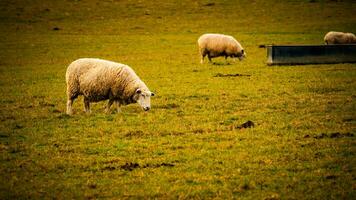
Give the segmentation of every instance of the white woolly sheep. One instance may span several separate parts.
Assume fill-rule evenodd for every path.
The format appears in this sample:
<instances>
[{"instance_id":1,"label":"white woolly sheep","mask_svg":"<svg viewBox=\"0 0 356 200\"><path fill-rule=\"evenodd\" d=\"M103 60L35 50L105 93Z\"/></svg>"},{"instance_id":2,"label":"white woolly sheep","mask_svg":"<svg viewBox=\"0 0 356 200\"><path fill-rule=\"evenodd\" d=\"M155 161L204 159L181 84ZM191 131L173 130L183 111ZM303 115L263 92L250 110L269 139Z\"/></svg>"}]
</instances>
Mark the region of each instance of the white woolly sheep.
<instances>
[{"instance_id":1,"label":"white woolly sheep","mask_svg":"<svg viewBox=\"0 0 356 200\"><path fill-rule=\"evenodd\" d=\"M117 112L120 112L120 105L124 105L138 102L137 103L147 112L150 108L150 97L154 95L130 67L126 65L110 61L91 58L84 58L73 61L68 67L66 73L67 93L67 109L66 113L70 115L72 114L72 105L74 100L80 95L84 95L84 102L85 112L90 113L90 102L96 102L109 99L106 110L106 112L110 112L110 106L115 102L117 108Z\"/></svg>"},{"instance_id":2,"label":"white woolly sheep","mask_svg":"<svg viewBox=\"0 0 356 200\"><path fill-rule=\"evenodd\" d=\"M326 44L347 44L356 43L356 37L353 33L349 33L337 32L332 31L330 32L329 32L325 35L324 40Z\"/></svg>"},{"instance_id":3,"label":"white woolly sheep","mask_svg":"<svg viewBox=\"0 0 356 200\"><path fill-rule=\"evenodd\" d=\"M243 48L239 42L234 38L232 36L220 34L203 34L203 35L199 37L198 42L199 50L201 57L201 63L203 63L205 55L206 56L207 55L210 62L211 62L211 58L223 56L227 59L227 57L236 57L240 59L238 60L241 60L246 57L246 53L245 53Z\"/></svg>"}]
</instances>

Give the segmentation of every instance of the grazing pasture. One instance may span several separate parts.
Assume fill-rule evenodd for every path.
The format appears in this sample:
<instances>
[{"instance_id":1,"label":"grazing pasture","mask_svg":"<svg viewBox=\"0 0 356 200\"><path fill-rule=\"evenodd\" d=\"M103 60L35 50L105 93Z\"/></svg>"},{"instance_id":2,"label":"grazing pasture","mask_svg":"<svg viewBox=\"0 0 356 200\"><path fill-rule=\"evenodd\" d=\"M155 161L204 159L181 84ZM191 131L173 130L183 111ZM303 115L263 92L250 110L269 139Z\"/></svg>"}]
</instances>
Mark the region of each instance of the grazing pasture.
<instances>
[{"instance_id":1,"label":"grazing pasture","mask_svg":"<svg viewBox=\"0 0 356 200\"><path fill-rule=\"evenodd\" d=\"M0 199L91 199L102 198L213 199L355 199L356 193L356 64L341 64L270 67L266 65L266 50L257 47L261 44L323 44L323 36L329 31L356 32L355 1L311 0L241 0L237 1L213 0L140 0L61 0L1 0L0 7ZM122 107L122 113L104 113L106 102L93 103L91 115L84 114L83 97L73 103L74 116L66 116L66 95L65 74L67 66L73 61L83 57L101 58L130 65L155 95L151 100L151 111L145 112L136 104ZM204 33L222 33L234 36L245 49L247 56L243 61L217 58L211 63L201 64L196 40Z\"/></svg>"}]
</instances>

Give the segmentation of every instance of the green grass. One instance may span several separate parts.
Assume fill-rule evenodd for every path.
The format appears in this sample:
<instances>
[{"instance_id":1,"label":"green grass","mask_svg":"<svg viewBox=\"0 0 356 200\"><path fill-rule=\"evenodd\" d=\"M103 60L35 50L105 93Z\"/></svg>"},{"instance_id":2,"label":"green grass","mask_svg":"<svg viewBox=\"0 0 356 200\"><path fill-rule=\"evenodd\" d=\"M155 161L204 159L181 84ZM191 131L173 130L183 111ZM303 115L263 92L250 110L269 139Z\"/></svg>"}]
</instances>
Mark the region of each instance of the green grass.
<instances>
[{"instance_id":1,"label":"green grass","mask_svg":"<svg viewBox=\"0 0 356 200\"><path fill-rule=\"evenodd\" d=\"M257 48L259 44L322 44L324 34L330 30L356 32L356 4L352 1L305 0L233 1L193 1L189 0L175 1L113 1L75 0L56 1L2 0L0 6L0 113L0 199L81 199L85 198L186 199L355 199L356 107L356 64L315 65L270 67L266 65L266 50ZM82 98L74 102L74 116L65 115L66 98L65 73L68 64L79 57L96 57L129 64L156 95L152 100L152 109L145 114L137 105L124 106L121 113L104 114L105 101L93 104L91 116L84 113ZM216 32L230 34L236 37L247 51L247 59L241 62L229 59L227 64L223 58L213 59L215 64L207 63L200 65L196 39L205 32ZM238 129L240 125L249 120L255 123L254 128ZM218 73L251 75L232 77L214 77Z\"/></svg>"}]
</instances>

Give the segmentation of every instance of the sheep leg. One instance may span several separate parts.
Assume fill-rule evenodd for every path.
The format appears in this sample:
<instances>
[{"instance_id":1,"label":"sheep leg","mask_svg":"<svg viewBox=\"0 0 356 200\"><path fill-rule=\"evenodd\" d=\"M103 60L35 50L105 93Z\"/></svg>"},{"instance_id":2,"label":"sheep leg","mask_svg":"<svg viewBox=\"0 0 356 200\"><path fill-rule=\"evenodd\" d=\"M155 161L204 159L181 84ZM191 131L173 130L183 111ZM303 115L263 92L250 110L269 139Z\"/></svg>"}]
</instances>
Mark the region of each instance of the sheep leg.
<instances>
[{"instance_id":1,"label":"sheep leg","mask_svg":"<svg viewBox=\"0 0 356 200\"><path fill-rule=\"evenodd\" d=\"M211 57L208 53L208 56L209 62L212 62Z\"/></svg>"},{"instance_id":2,"label":"sheep leg","mask_svg":"<svg viewBox=\"0 0 356 200\"><path fill-rule=\"evenodd\" d=\"M203 54L201 55L201 59L200 63L203 64L205 56L205 54Z\"/></svg>"},{"instance_id":3,"label":"sheep leg","mask_svg":"<svg viewBox=\"0 0 356 200\"><path fill-rule=\"evenodd\" d=\"M69 91L71 90L67 89L67 110L66 112L68 115L72 115L73 114L72 107L74 101L78 96L78 94L77 94Z\"/></svg>"},{"instance_id":4,"label":"sheep leg","mask_svg":"<svg viewBox=\"0 0 356 200\"><path fill-rule=\"evenodd\" d=\"M225 55L225 60L226 64L230 64L228 60L226 59L230 56ZM232 56L232 58L233 58L233 57Z\"/></svg>"},{"instance_id":5,"label":"sheep leg","mask_svg":"<svg viewBox=\"0 0 356 200\"><path fill-rule=\"evenodd\" d=\"M113 99L109 99L106 110L106 113L110 113L110 108L114 101Z\"/></svg>"},{"instance_id":6,"label":"sheep leg","mask_svg":"<svg viewBox=\"0 0 356 200\"><path fill-rule=\"evenodd\" d=\"M70 98L68 98L67 103L67 109L66 113L69 115L72 115L73 114L72 107L72 106L74 99Z\"/></svg>"},{"instance_id":7,"label":"sheep leg","mask_svg":"<svg viewBox=\"0 0 356 200\"><path fill-rule=\"evenodd\" d=\"M89 114L91 113L90 107L90 103L89 99L88 99L84 97L84 106L85 110L84 111Z\"/></svg>"},{"instance_id":8,"label":"sheep leg","mask_svg":"<svg viewBox=\"0 0 356 200\"><path fill-rule=\"evenodd\" d=\"M115 101L117 112L118 113L122 112L121 111L120 107L121 105L119 101Z\"/></svg>"},{"instance_id":9,"label":"sheep leg","mask_svg":"<svg viewBox=\"0 0 356 200\"><path fill-rule=\"evenodd\" d=\"M201 60L200 63L203 64L205 55L206 55L205 50L206 49L199 48L199 52L201 56Z\"/></svg>"}]
</instances>

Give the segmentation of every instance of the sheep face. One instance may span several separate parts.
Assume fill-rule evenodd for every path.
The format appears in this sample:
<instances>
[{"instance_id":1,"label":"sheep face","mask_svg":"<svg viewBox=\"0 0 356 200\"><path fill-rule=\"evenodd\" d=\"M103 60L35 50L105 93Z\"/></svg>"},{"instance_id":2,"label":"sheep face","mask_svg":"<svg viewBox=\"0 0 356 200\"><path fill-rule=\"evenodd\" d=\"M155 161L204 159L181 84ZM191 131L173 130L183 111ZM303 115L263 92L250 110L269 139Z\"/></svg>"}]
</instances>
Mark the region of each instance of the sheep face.
<instances>
[{"instance_id":1,"label":"sheep face","mask_svg":"<svg viewBox=\"0 0 356 200\"><path fill-rule=\"evenodd\" d=\"M135 99L137 103L141 106L144 111L146 111L150 110L150 100L151 96L155 96L153 95L155 94L149 91L144 91L140 89L137 89L135 93L134 99Z\"/></svg>"},{"instance_id":2,"label":"sheep face","mask_svg":"<svg viewBox=\"0 0 356 200\"><path fill-rule=\"evenodd\" d=\"M235 57L237 57L241 62L246 56L246 54L242 48L241 52L236 53L234 56Z\"/></svg>"}]
</instances>

